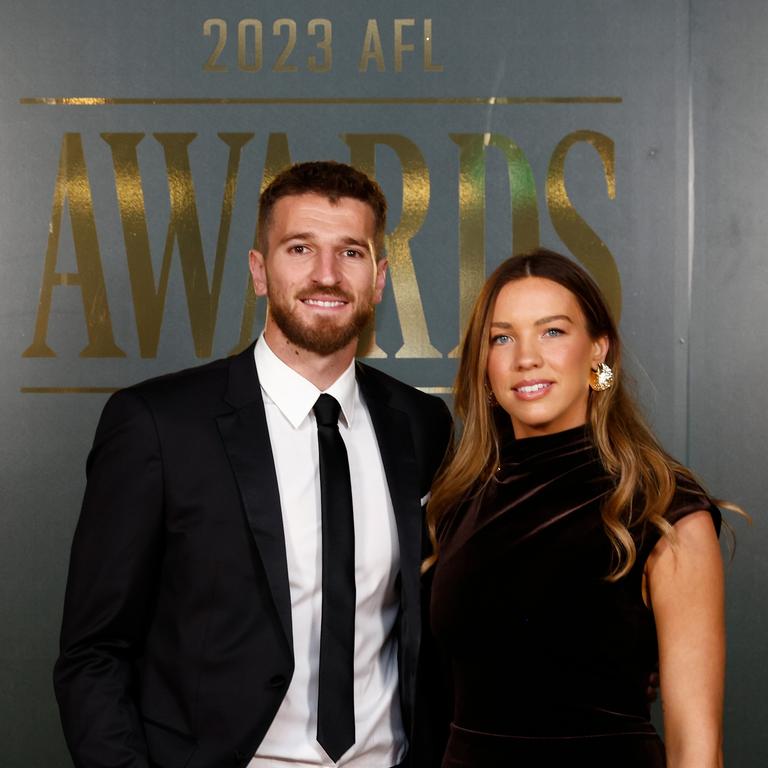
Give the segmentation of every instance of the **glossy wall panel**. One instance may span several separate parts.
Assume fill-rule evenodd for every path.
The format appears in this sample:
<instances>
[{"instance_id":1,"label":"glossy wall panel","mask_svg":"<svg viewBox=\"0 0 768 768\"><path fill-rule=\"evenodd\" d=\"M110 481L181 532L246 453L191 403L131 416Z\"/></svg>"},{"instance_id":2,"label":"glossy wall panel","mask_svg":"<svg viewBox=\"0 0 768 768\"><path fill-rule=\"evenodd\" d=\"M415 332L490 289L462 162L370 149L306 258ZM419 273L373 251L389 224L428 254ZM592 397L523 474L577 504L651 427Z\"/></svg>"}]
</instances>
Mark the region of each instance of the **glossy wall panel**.
<instances>
[{"instance_id":1,"label":"glossy wall panel","mask_svg":"<svg viewBox=\"0 0 768 768\"><path fill-rule=\"evenodd\" d=\"M768 686L764 657L768 638L768 553L766 458L768 454L768 340L763 330L768 326L768 219L765 193L768 188L768 88L765 77L768 67L764 38L768 25L768 7L761 3L740 3L737 13L712 0L695 3L692 16L694 124L693 141L696 166L694 235L695 241L692 281L689 444L691 465L722 495L739 501L754 518L750 528L736 522L736 553L727 573L729 646L726 709L726 752L728 765L759 766L768 762L764 701Z\"/></svg>"}]
</instances>

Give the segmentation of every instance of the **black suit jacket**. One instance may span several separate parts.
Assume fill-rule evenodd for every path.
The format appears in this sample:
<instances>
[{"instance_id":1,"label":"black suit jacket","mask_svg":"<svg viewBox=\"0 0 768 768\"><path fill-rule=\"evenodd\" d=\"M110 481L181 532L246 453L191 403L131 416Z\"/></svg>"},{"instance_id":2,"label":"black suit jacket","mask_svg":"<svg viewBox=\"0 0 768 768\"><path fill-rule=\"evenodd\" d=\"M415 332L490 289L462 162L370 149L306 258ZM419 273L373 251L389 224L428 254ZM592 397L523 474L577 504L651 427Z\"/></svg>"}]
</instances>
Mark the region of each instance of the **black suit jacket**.
<instances>
[{"instance_id":1,"label":"black suit jacket","mask_svg":"<svg viewBox=\"0 0 768 768\"><path fill-rule=\"evenodd\" d=\"M61 653L53 673L65 734L77 767L125 767L200 768L245 765L257 749L282 701L294 671L290 597L279 494L260 388L251 346L240 355L146 382L114 394L104 409L87 464L88 480L80 519L74 536L61 637ZM357 378L375 429L397 523L401 559L399 632L400 690L405 728L411 728L420 633L419 586L423 517L420 501L426 494L448 444L452 422L445 404L358 362Z\"/></svg>"}]
</instances>

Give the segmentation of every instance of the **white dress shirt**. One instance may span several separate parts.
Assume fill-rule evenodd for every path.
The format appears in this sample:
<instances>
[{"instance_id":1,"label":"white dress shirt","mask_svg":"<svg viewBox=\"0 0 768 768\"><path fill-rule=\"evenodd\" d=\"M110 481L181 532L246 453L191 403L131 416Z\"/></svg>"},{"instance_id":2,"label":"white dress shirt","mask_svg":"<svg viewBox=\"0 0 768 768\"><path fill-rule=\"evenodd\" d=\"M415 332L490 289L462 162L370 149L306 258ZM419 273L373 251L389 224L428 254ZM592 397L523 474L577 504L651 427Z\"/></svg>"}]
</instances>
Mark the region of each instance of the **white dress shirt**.
<instances>
[{"instance_id":1,"label":"white dress shirt","mask_svg":"<svg viewBox=\"0 0 768 768\"><path fill-rule=\"evenodd\" d=\"M397 641L394 631L400 602L396 583L399 570L399 549L395 518L377 442L368 410L357 387L354 363L325 391L337 399L341 406L339 428L348 453L354 517L356 598L354 678L355 744L334 764L316 740L318 679L322 594L322 527L316 422L312 409L321 391L273 354L262 335L255 346L255 360L262 392L280 496L290 588L295 671L286 696L248 768L310 768L339 765L348 768L388 768L402 761L407 744L403 730L398 690Z\"/></svg>"}]
</instances>

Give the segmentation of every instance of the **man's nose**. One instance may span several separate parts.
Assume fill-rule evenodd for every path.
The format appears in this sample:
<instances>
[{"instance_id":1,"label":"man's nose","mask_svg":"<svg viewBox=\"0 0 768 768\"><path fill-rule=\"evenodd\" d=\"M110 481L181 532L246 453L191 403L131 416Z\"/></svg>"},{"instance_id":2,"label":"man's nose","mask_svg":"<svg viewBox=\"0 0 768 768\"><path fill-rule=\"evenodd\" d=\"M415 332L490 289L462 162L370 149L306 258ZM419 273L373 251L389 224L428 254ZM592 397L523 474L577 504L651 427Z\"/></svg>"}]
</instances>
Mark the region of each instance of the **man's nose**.
<instances>
[{"instance_id":1,"label":"man's nose","mask_svg":"<svg viewBox=\"0 0 768 768\"><path fill-rule=\"evenodd\" d=\"M331 286L339 283L341 279L340 265L336 255L331 249L319 249L314 260L312 277L315 282L321 285Z\"/></svg>"}]
</instances>

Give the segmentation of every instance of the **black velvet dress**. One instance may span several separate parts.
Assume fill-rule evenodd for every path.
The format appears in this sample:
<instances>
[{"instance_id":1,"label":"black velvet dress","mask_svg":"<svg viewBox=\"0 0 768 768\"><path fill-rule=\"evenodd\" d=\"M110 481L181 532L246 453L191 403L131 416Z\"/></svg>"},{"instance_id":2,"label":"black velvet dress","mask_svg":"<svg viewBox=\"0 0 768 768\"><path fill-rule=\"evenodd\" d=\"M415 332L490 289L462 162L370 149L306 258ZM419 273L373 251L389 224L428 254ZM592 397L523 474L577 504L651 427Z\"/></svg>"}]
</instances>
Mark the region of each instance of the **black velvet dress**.
<instances>
[{"instance_id":1,"label":"black velvet dress","mask_svg":"<svg viewBox=\"0 0 768 768\"><path fill-rule=\"evenodd\" d=\"M630 574L613 584L604 578L612 566L612 548L601 524L600 506L612 487L584 426L552 435L508 442L503 451L502 466L483 494L446 519L439 530L440 554L432 586L431 621L435 637L449 660L453 692L453 720L442 768L519 768L549 766L588 766L592 768L664 767L664 747L650 721L646 688L658 658L654 617L642 600L641 583L645 561L659 538L657 529L633 530L639 554ZM709 509L719 531L720 513L700 488L682 481L666 519L672 524L696 510Z\"/></svg>"}]
</instances>

